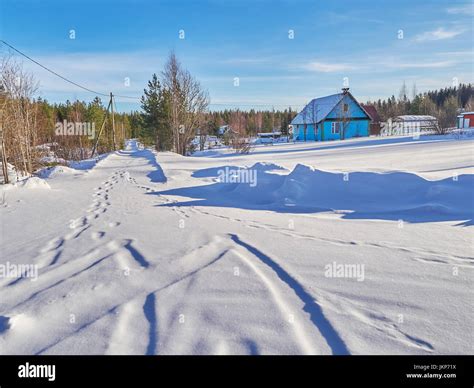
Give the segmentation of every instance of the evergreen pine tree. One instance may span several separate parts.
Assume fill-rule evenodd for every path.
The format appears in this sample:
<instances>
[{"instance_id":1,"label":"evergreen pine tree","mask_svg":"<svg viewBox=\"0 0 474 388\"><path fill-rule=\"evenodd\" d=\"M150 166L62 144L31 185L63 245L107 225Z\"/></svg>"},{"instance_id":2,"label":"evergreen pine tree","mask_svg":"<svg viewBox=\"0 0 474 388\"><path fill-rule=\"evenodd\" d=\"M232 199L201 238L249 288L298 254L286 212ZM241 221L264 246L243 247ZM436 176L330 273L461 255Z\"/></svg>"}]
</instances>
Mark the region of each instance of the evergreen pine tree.
<instances>
[{"instance_id":1,"label":"evergreen pine tree","mask_svg":"<svg viewBox=\"0 0 474 388\"><path fill-rule=\"evenodd\" d=\"M144 95L141 99L141 106L144 112L143 116L145 127L145 132L144 136L149 142L153 137L156 150L161 151L171 149L172 135L170 127L167 120L168 115L167 114L169 107L169 94L161 85L156 74L153 74L152 78L148 83L147 89L144 89Z\"/></svg>"}]
</instances>

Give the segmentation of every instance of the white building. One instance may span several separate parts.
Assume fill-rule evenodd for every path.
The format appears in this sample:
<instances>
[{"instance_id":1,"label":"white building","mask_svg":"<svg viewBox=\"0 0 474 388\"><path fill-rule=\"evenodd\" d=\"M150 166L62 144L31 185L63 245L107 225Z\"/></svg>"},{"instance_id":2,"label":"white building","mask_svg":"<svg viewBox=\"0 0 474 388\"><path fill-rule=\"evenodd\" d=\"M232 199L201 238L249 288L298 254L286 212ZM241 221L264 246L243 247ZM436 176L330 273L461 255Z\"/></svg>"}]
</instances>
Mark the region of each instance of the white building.
<instances>
[{"instance_id":1,"label":"white building","mask_svg":"<svg viewBox=\"0 0 474 388\"><path fill-rule=\"evenodd\" d=\"M438 122L436 117L428 115L402 115L396 117L393 121L393 128L392 132L395 134L408 134L424 132L428 132L436 129Z\"/></svg>"}]
</instances>

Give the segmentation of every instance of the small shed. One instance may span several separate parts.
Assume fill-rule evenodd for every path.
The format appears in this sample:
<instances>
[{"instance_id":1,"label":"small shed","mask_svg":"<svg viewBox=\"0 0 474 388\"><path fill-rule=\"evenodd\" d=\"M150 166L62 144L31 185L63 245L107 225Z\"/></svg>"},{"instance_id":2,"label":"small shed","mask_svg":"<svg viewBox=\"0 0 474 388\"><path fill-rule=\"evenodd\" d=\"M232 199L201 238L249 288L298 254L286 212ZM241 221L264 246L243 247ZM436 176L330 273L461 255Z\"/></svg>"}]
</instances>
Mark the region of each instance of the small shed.
<instances>
[{"instance_id":1,"label":"small shed","mask_svg":"<svg viewBox=\"0 0 474 388\"><path fill-rule=\"evenodd\" d=\"M457 128L461 129L466 128L474 128L474 112L461 112L457 117Z\"/></svg>"}]
</instances>

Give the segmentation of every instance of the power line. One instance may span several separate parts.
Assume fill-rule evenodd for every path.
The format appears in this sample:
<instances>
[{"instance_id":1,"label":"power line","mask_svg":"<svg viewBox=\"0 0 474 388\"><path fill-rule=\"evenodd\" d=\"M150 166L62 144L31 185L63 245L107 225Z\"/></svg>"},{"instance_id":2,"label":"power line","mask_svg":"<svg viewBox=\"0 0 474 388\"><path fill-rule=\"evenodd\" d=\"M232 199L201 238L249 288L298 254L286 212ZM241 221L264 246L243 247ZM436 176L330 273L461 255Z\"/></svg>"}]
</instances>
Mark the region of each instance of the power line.
<instances>
[{"instance_id":1,"label":"power line","mask_svg":"<svg viewBox=\"0 0 474 388\"><path fill-rule=\"evenodd\" d=\"M14 47L3 40L0 40L0 42L1 42L10 48L29 60L46 70L56 76L71 84L72 84L82 89L95 94L104 96L108 96L108 94L98 92L83 86L73 81L72 81L65 77L52 70L38 62Z\"/></svg>"},{"instance_id":2,"label":"power line","mask_svg":"<svg viewBox=\"0 0 474 388\"><path fill-rule=\"evenodd\" d=\"M95 91L91 89L81 85L61 75L42 64L32 58L11 45L4 40L0 40L4 44L19 54L24 57L46 70L52 74L58 77L71 84L89 92L98 95L109 97L109 94L104 93ZM140 97L135 97L120 95L113 95L117 97L131 99L140 100Z\"/></svg>"},{"instance_id":3,"label":"power line","mask_svg":"<svg viewBox=\"0 0 474 388\"><path fill-rule=\"evenodd\" d=\"M114 97L124 98L129 99L133 99L139 101L141 101L141 97L135 97L122 95L118 95L114 94Z\"/></svg>"},{"instance_id":4,"label":"power line","mask_svg":"<svg viewBox=\"0 0 474 388\"><path fill-rule=\"evenodd\" d=\"M63 76L32 58L16 48L5 41L0 39L0 42L7 46L22 56L44 69L54 75L69 83L86 91L98 95L108 97L111 95L107 93L98 92L77 83ZM233 102L229 102L227 103L210 103L209 106L227 106L258 107L267 107L271 106L284 107L291 107L291 105L285 104L244 104ZM114 97L137 100L137 101L141 101L141 97L135 97L124 95L120 95L114 94ZM297 108L301 105L296 105Z\"/></svg>"}]
</instances>

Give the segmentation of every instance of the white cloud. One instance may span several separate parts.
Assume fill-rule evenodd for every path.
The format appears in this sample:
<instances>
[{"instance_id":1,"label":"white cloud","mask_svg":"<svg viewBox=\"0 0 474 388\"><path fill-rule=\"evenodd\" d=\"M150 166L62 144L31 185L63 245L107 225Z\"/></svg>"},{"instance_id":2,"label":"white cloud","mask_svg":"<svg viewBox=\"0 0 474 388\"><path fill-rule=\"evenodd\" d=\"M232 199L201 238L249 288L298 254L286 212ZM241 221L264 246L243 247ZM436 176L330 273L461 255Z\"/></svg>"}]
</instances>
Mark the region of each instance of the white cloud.
<instances>
[{"instance_id":1,"label":"white cloud","mask_svg":"<svg viewBox=\"0 0 474 388\"><path fill-rule=\"evenodd\" d=\"M307 64L302 67L309 71L328 73L331 72L339 72L344 71L353 70L356 68L353 66L348 64L338 63L331 63L315 62L311 62Z\"/></svg>"},{"instance_id":2,"label":"white cloud","mask_svg":"<svg viewBox=\"0 0 474 388\"><path fill-rule=\"evenodd\" d=\"M451 7L446 10L449 14L453 14L457 15L460 14L472 16L474 15L474 8L473 4L466 4L466 5L455 7Z\"/></svg>"},{"instance_id":3,"label":"white cloud","mask_svg":"<svg viewBox=\"0 0 474 388\"><path fill-rule=\"evenodd\" d=\"M425 69L435 71L438 69L454 68L464 63L468 63L469 59L461 57L452 58L452 56L447 56L439 53L435 56L426 55L422 56L385 56L381 59L375 58L369 58L366 62L367 68L365 74L369 74L379 72L389 72L421 69L420 70ZM448 58L443 58L444 55Z\"/></svg>"},{"instance_id":4,"label":"white cloud","mask_svg":"<svg viewBox=\"0 0 474 388\"><path fill-rule=\"evenodd\" d=\"M442 40L446 39L450 39L463 33L466 30L461 29L451 30L447 30L442 27L432 31L428 31L418 35L414 39L419 42L432 41Z\"/></svg>"},{"instance_id":5,"label":"white cloud","mask_svg":"<svg viewBox=\"0 0 474 388\"><path fill-rule=\"evenodd\" d=\"M421 62L405 63L395 63L391 66L403 69L416 68L442 68L449 67L455 64L457 62L452 61L448 61L428 62L423 62L419 61Z\"/></svg>"}]
</instances>

